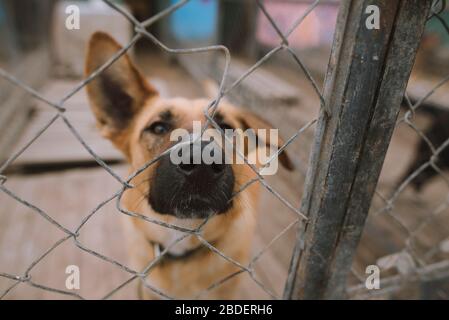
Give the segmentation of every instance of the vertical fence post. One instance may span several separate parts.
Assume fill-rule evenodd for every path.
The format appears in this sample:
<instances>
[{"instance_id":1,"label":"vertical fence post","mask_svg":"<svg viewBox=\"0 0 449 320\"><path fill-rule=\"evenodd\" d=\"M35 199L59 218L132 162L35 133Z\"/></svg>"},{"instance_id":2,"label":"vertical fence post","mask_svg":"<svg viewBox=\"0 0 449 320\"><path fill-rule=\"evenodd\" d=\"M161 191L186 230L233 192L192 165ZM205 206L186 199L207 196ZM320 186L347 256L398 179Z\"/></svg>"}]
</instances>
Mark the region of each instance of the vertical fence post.
<instances>
[{"instance_id":1,"label":"vertical fence post","mask_svg":"<svg viewBox=\"0 0 449 320\"><path fill-rule=\"evenodd\" d=\"M325 82L324 91L325 102L333 111L329 118L322 112L317 128L302 203L302 211L310 217L308 223L300 228L300 235L292 260L289 278L285 289L284 298L305 299L345 298L346 279L350 270L355 250L359 241L394 127L396 119L429 11L431 0L342 0L340 7L332 51ZM366 10L369 5L376 5L380 14L380 29L369 29L365 23L372 12Z\"/></svg>"}]
</instances>

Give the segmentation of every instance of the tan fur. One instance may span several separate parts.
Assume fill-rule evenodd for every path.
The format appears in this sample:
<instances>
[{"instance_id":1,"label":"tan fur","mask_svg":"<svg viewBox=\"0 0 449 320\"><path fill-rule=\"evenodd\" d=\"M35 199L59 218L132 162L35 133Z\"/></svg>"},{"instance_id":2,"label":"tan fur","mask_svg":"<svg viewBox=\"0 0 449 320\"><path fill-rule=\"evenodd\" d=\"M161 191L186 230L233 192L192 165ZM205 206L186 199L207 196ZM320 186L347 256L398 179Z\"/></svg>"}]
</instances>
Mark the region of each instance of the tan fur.
<instances>
[{"instance_id":1,"label":"tan fur","mask_svg":"<svg viewBox=\"0 0 449 320\"><path fill-rule=\"evenodd\" d=\"M210 101L202 99L190 100L181 98L165 99L160 97L133 65L128 56L124 55L102 74L102 79L95 78L88 86L87 90L93 112L96 116L99 128L104 136L112 141L116 147L124 153L130 163L130 174L171 146L168 137L156 138L142 133L149 123L155 120L162 111L170 109L176 118L179 127L190 129L194 120L205 122L203 111ZM175 298L191 298L220 280L239 270L239 268L205 247L195 255L184 260L164 260L151 270L146 280L148 284ZM259 184L254 184L234 198L234 205L227 213L213 216L204 227L202 234L205 239L225 255L243 265L247 265L256 219ZM154 241L167 247L183 233L136 218L129 217L124 215L130 254L132 261L132 268L140 272L154 259L154 249L149 241ZM162 215L153 211L146 198L150 187L149 181L157 164L151 166L133 179L132 183L135 187L124 192L121 205L126 209L163 222L194 229L203 221L199 219L179 219L170 215ZM97 32L93 35L89 44L86 62L86 75L90 74L107 61L121 47L107 34ZM248 112L239 110L227 102L222 102L219 110L233 127L269 127L268 123ZM114 100L108 99L108 93L100 81L113 81L112 87L119 85L124 97L132 97L132 102L124 114L131 112L132 117L126 120L126 126L119 122L117 115L113 118L110 108ZM238 287L239 277L235 277L201 297L215 299L228 299L234 297ZM255 177L255 173L245 164L232 164L236 184L233 191L238 191L244 184ZM196 236L190 236L173 248L172 252L179 252L198 247L200 243ZM160 298L150 290L144 289L142 293L144 298ZM288 163L283 164L289 167Z\"/></svg>"}]
</instances>

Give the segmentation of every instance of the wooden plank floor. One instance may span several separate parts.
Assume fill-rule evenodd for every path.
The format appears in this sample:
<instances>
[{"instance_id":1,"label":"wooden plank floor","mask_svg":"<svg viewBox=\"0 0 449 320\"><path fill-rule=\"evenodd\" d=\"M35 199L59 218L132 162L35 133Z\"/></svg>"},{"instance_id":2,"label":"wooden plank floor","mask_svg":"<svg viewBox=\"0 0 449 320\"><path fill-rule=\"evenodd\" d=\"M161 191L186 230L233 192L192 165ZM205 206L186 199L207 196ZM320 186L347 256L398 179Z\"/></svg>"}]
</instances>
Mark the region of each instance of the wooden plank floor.
<instances>
[{"instance_id":1,"label":"wooden plank floor","mask_svg":"<svg viewBox=\"0 0 449 320\"><path fill-rule=\"evenodd\" d=\"M12 177L6 184L7 188L34 205L40 208L66 228L72 230L102 201L109 197L120 188L120 184L113 179L103 169L92 169L90 170L71 170L66 172L33 176ZM28 266L56 242L63 237L64 233L33 211L2 193L0 202L5 206L0 216L0 270L13 274L23 274ZM33 282L65 291L66 268L69 264L79 266L81 274L81 289L78 293L88 298L99 298L127 279L128 275L116 267L81 250L70 240L54 250L31 271ZM112 203L100 210L82 230L80 239L85 246L124 263L127 259L126 252L122 244L123 235L119 215L114 213L114 204ZM21 284L6 297L10 299L29 298L35 299L64 298L63 296ZM130 287L119 292L116 298L135 298L135 291ZM11 282L2 280L0 286L2 291ZM116 170L123 171L121 167Z\"/></svg>"}]
</instances>

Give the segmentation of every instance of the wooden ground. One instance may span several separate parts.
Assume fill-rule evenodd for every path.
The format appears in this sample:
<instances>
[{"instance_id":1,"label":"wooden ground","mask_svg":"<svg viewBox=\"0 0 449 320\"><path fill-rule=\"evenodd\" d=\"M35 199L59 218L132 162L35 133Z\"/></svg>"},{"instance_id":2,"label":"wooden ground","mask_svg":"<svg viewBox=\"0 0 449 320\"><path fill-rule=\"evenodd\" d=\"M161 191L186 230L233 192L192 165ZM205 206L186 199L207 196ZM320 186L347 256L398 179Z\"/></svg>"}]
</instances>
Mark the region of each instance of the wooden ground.
<instances>
[{"instance_id":1,"label":"wooden ground","mask_svg":"<svg viewBox=\"0 0 449 320\"><path fill-rule=\"evenodd\" d=\"M107 172L97 166L93 168L74 169L36 174L11 174L5 186L19 196L42 209L67 228L72 229L97 205L118 190L120 186ZM0 192L0 272L21 275L30 264L64 234L34 212ZM34 282L55 288L64 289L66 265L77 264L81 270L81 289L78 293L87 298L100 298L127 279L129 275L117 267L79 249L70 240L52 252L30 272ZM91 157L61 123L58 123L32 145L14 164L18 168L39 163L49 163L55 167L61 162L80 162L91 161ZM297 71L281 70L268 66L267 69L281 75L299 89L300 100L298 105L279 108L275 106L257 111L280 129L282 135L287 138L310 120L317 116L319 103L310 85ZM113 203L105 206L82 228L81 239L83 245L126 264L127 258L119 216ZM361 270L384 255L398 251L403 247L405 237L386 215L371 216L356 257L355 268ZM309 129L287 149L297 166L296 172L292 174L282 170L274 177L267 178L270 184L296 206L299 206L311 143L313 138L313 129ZM141 61L147 75L151 76L163 95L179 95L193 98L204 95L202 88L180 69L164 60L151 57ZM259 261L256 269L259 279L279 295L281 294L295 237L293 228L274 244ZM395 210L403 220L411 228L428 215L430 210L447 196L448 189L440 179L436 179L419 195L407 189L401 197ZM87 105L85 94L83 90L67 102L67 116L89 145L105 160L121 160L120 156L107 141L102 140L97 133ZM264 190L260 203L258 227L253 252L259 250L295 219L295 215L270 193ZM402 125L395 134L381 178L380 189L387 196L412 158L413 146L418 140L418 136ZM21 284L5 297L9 299L33 299L64 298L64 296ZM48 107L38 104L38 111L17 146L22 146L52 113ZM75 83L70 81L51 81L40 91L50 98L61 98ZM246 275L241 292L241 298L269 298ZM132 299L136 298L133 284L118 291L114 298ZM13 282L0 277L0 293ZM424 237L427 248L435 246L437 240ZM122 164L112 166L119 173L124 174L126 166ZM443 214L439 225L449 222L448 214ZM434 229L433 233L449 236L444 230ZM377 197L373 207L378 208L383 204ZM427 119L421 119L424 126Z\"/></svg>"}]
</instances>

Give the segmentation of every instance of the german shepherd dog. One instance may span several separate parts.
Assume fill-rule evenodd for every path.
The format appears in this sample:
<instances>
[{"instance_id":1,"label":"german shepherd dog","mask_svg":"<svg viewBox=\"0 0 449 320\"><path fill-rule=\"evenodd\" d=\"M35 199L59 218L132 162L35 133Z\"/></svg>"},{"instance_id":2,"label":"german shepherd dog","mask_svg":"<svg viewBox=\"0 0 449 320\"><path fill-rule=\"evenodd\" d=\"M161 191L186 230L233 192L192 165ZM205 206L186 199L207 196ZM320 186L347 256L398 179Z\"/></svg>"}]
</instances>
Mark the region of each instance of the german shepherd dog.
<instances>
[{"instance_id":1,"label":"german shepherd dog","mask_svg":"<svg viewBox=\"0 0 449 320\"><path fill-rule=\"evenodd\" d=\"M243 265L248 262L257 213L258 184L253 184L241 192L236 192L256 175L247 164L214 164L175 165L166 152L159 160L136 176L130 183L134 186L123 193L121 205L125 209L165 223L191 229L197 228L208 217L207 222L201 230L201 237L226 256ZM177 143L168 138L174 129L181 128L191 131L193 121L205 122L204 109L209 103L207 99L190 100L178 97L168 99L160 97L157 91L136 68L126 53L87 85L89 101L101 134L123 153L129 164L129 173L134 172ZM207 290L215 283L238 271L239 267L228 261L205 245L194 233L189 235L182 241L170 247L174 241L185 233L124 214L132 268L140 272L164 250L168 250L145 278L145 284L139 283L139 296L148 300L161 297L149 288L157 288L164 295L175 298L193 298L201 292L205 293L201 298L214 299L232 299L237 291L240 277L233 277L211 290ZM270 129L271 125L254 114L223 101L218 108L214 118L221 128L260 129ZM112 55L121 49L120 45L106 33L96 32L89 41L84 72L89 75L107 62ZM280 163L290 171L293 167L286 153L282 152L279 157ZM283 143L279 137L278 141L263 141L278 148Z\"/></svg>"}]
</instances>

